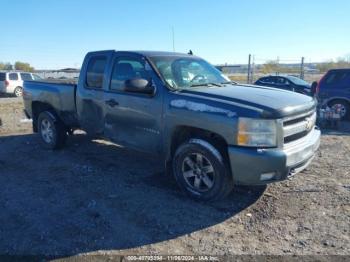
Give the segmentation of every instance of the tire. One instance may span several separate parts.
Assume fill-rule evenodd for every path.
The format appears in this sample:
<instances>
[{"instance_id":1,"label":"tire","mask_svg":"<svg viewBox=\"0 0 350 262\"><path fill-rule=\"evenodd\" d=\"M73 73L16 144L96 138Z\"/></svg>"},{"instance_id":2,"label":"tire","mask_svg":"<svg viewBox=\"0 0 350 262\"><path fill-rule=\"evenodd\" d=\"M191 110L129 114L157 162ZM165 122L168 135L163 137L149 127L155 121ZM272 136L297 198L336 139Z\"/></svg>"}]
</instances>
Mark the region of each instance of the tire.
<instances>
[{"instance_id":1,"label":"tire","mask_svg":"<svg viewBox=\"0 0 350 262\"><path fill-rule=\"evenodd\" d=\"M233 190L233 184L231 174L228 167L225 163L225 159L218 149L217 149L210 143L201 139L192 139L178 147L174 155L172 163L173 167L173 172L176 180L181 189L194 199L204 201L216 201L224 198Z\"/></svg>"},{"instance_id":2,"label":"tire","mask_svg":"<svg viewBox=\"0 0 350 262\"><path fill-rule=\"evenodd\" d=\"M17 97L22 97L23 95L23 88L21 87L16 87L14 91L14 95Z\"/></svg>"},{"instance_id":3,"label":"tire","mask_svg":"<svg viewBox=\"0 0 350 262\"><path fill-rule=\"evenodd\" d=\"M47 111L45 111L39 114L37 125L38 125L38 132L40 136L43 146L48 149L58 149L63 147L67 138L67 130L62 121L57 118L54 113Z\"/></svg>"},{"instance_id":4,"label":"tire","mask_svg":"<svg viewBox=\"0 0 350 262\"><path fill-rule=\"evenodd\" d=\"M338 100L334 100L329 103L329 107L333 108L340 107L342 112L341 113L341 120L349 120L350 118L350 106L349 102L345 101L346 100L342 100L336 99Z\"/></svg>"}]
</instances>

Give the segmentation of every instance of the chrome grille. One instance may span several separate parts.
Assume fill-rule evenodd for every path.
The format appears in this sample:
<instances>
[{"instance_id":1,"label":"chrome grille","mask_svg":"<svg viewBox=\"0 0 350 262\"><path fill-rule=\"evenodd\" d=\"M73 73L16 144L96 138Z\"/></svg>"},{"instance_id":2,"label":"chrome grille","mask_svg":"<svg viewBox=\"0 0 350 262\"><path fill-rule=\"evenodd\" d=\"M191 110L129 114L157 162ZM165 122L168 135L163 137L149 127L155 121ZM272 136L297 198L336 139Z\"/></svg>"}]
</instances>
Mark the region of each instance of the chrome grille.
<instances>
[{"instance_id":1,"label":"chrome grille","mask_svg":"<svg viewBox=\"0 0 350 262\"><path fill-rule=\"evenodd\" d=\"M302 138L312 131L315 125L316 121L316 113L317 112L313 111L308 113L293 117L283 119L283 124L284 144L286 144Z\"/></svg>"}]
</instances>

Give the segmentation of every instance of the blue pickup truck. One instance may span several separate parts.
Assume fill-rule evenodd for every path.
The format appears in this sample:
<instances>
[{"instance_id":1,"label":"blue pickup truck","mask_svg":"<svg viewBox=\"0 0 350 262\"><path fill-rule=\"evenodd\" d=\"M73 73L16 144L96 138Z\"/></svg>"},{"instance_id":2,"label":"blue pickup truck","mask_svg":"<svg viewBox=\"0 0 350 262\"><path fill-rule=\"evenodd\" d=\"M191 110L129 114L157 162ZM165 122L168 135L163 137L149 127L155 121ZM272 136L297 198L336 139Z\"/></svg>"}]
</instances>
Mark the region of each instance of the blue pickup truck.
<instances>
[{"instance_id":1,"label":"blue pickup truck","mask_svg":"<svg viewBox=\"0 0 350 262\"><path fill-rule=\"evenodd\" d=\"M288 91L265 87L241 85L232 82L218 70L201 58L187 54L147 51L133 52L108 50L88 53L82 66L78 84L60 84L41 82L25 82L23 95L27 116L33 119L33 131L39 133L43 145L51 150L62 147L67 137L75 129L82 129L90 134L110 140L121 145L150 153L157 157L174 176L180 187L192 197L201 200L216 200L224 197L233 189L234 185L259 185L283 180L301 171L309 165L320 143L320 132L315 125L317 103L314 98Z\"/></svg>"}]
</instances>

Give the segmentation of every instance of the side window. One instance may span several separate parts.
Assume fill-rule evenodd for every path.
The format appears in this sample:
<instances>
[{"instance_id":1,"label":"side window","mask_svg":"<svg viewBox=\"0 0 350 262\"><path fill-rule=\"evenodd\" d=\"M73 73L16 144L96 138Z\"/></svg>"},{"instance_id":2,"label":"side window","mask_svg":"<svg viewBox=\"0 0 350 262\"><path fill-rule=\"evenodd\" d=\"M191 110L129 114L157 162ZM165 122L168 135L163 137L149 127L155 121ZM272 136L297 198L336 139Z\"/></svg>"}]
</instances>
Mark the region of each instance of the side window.
<instances>
[{"instance_id":1,"label":"side window","mask_svg":"<svg viewBox=\"0 0 350 262\"><path fill-rule=\"evenodd\" d=\"M6 79L6 74L4 73L0 73L0 81L5 81Z\"/></svg>"},{"instance_id":2,"label":"side window","mask_svg":"<svg viewBox=\"0 0 350 262\"><path fill-rule=\"evenodd\" d=\"M18 80L18 74L16 73L10 73L9 76L9 80Z\"/></svg>"},{"instance_id":3,"label":"side window","mask_svg":"<svg viewBox=\"0 0 350 262\"><path fill-rule=\"evenodd\" d=\"M42 80L42 79L39 75L33 74L33 79L37 81Z\"/></svg>"},{"instance_id":4,"label":"side window","mask_svg":"<svg viewBox=\"0 0 350 262\"><path fill-rule=\"evenodd\" d=\"M106 57L105 57L99 56L101 57L95 57L91 58L88 64L87 70L86 83L87 87L92 88L101 88L103 87L103 83L104 73L106 65L107 60Z\"/></svg>"},{"instance_id":5,"label":"side window","mask_svg":"<svg viewBox=\"0 0 350 262\"><path fill-rule=\"evenodd\" d=\"M333 72L332 72L327 76L325 80L326 84L332 85L333 84L338 84L344 81L348 78L350 77L350 72L344 71L335 71Z\"/></svg>"},{"instance_id":6,"label":"side window","mask_svg":"<svg viewBox=\"0 0 350 262\"><path fill-rule=\"evenodd\" d=\"M117 58L117 59L114 64L113 69L110 85L110 89L113 90L119 91L123 91L125 85L125 81L130 79L137 78L143 78L148 80L150 77L145 67L145 62L144 60L132 57L124 57L122 58Z\"/></svg>"},{"instance_id":7,"label":"side window","mask_svg":"<svg viewBox=\"0 0 350 262\"><path fill-rule=\"evenodd\" d=\"M269 79L269 83L273 84L277 84L277 77L270 77Z\"/></svg>"},{"instance_id":8,"label":"side window","mask_svg":"<svg viewBox=\"0 0 350 262\"><path fill-rule=\"evenodd\" d=\"M274 84L275 82L273 77L265 77L260 81L266 84Z\"/></svg>"},{"instance_id":9,"label":"side window","mask_svg":"<svg viewBox=\"0 0 350 262\"><path fill-rule=\"evenodd\" d=\"M268 77L264 77L260 79L260 82L265 83L270 83L270 78Z\"/></svg>"},{"instance_id":10,"label":"side window","mask_svg":"<svg viewBox=\"0 0 350 262\"><path fill-rule=\"evenodd\" d=\"M289 81L284 78L282 77L277 77L276 80L276 84L281 85L287 85L288 82Z\"/></svg>"},{"instance_id":11,"label":"side window","mask_svg":"<svg viewBox=\"0 0 350 262\"><path fill-rule=\"evenodd\" d=\"M21 79L24 81L31 81L32 79L31 74L27 73L20 73Z\"/></svg>"}]
</instances>

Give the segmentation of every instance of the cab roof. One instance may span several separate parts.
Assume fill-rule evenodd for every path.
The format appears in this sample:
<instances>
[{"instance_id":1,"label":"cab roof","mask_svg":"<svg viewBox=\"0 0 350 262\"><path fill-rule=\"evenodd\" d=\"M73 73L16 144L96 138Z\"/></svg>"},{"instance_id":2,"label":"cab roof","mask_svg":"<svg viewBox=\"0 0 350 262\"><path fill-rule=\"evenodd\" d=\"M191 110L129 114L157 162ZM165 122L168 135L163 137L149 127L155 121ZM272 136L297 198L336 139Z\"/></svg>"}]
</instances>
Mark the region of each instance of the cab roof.
<instances>
[{"instance_id":1,"label":"cab roof","mask_svg":"<svg viewBox=\"0 0 350 262\"><path fill-rule=\"evenodd\" d=\"M103 50L99 51L93 51L88 53L95 53L110 52L123 53L136 54L148 57L161 56L180 56L185 57L183 56L191 57L195 57L194 55L190 55L190 54L176 52L160 51L150 51L144 50L146 51L139 50L141 51L133 50L129 50L131 51L125 50L126 51L120 50Z\"/></svg>"}]
</instances>

